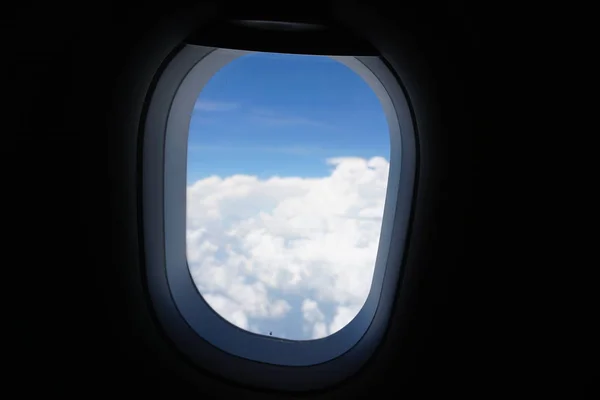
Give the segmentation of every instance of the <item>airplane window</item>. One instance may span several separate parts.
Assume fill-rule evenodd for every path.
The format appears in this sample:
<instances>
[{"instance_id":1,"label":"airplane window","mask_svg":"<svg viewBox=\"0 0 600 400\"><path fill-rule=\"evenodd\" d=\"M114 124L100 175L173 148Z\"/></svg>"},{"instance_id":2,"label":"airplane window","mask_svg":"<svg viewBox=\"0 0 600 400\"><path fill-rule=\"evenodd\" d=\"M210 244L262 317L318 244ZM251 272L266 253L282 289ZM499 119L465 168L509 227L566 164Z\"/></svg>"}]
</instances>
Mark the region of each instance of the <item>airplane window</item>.
<instances>
[{"instance_id":1,"label":"airplane window","mask_svg":"<svg viewBox=\"0 0 600 400\"><path fill-rule=\"evenodd\" d=\"M251 382L273 388L321 388L350 376L367 361L385 333L403 269L404 245L409 225L416 166L416 143L410 107L399 81L379 56L316 56L266 53L186 44L167 62L152 92L144 125L142 182L146 283L157 320L176 346L196 364L240 382ZM277 371L278 379L272 380L272 371Z\"/></svg>"},{"instance_id":2,"label":"airplane window","mask_svg":"<svg viewBox=\"0 0 600 400\"><path fill-rule=\"evenodd\" d=\"M196 287L211 308L233 325L256 334L292 340L318 339L334 334L355 318L369 296L378 252L388 180L390 153L390 131L384 110L376 94L360 76L345 65L330 57L265 53L252 53L235 59L219 70L205 85L195 103L189 127L187 154L186 252L189 270Z\"/></svg>"}]
</instances>

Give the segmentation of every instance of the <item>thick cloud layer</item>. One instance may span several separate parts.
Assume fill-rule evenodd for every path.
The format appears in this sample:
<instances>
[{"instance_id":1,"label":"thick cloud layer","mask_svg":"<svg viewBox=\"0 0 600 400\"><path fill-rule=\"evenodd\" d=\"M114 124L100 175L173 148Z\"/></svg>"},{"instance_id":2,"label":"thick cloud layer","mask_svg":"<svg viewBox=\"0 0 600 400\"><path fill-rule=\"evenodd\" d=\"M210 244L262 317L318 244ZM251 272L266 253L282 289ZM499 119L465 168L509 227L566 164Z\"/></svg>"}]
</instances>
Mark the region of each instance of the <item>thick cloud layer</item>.
<instances>
[{"instance_id":1,"label":"thick cloud layer","mask_svg":"<svg viewBox=\"0 0 600 400\"><path fill-rule=\"evenodd\" d=\"M326 160L332 167L331 175L323 178L275 177L262 181L253 176L237 175L224 178L215 176L200 180L187 188L187 252L189 265L196 285L211 307L233 324L256 333L269 334L265 322L279 320L290 326L303 327L284 336L290 339L309 339L327 336L339 330L354 318L364 303L370 288L379 241L389 166L385 158L375 157L369 160L358 158L338 158Z\"/></svg>"}]
</instances>

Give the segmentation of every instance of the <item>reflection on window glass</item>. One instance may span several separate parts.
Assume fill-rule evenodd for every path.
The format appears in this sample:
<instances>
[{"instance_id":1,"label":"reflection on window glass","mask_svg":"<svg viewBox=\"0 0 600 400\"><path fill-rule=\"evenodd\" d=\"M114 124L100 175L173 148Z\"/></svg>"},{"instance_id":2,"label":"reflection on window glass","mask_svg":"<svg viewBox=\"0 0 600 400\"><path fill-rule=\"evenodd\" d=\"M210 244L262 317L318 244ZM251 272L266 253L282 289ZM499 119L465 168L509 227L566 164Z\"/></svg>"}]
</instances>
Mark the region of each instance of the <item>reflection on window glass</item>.
<instances>
[{"instance_id":1,"label":"reflection on window glass","mask_svg":"<svg viewBox=\"0 0 600 400\"><path fill-rule=\"evenodd\" d=\"M390 139L385 115L376 95L359 76L343 64L328 57L254 53L239 58L222 68L205 86L196 102L190 126L187 178L187 257L192 276L199 291L213 309L232 324L255 333L294 340L307 340L328 336L342 328L354 318L364 303L370 289L379 241L389 168Z\"/></svg>"}]
</instances>

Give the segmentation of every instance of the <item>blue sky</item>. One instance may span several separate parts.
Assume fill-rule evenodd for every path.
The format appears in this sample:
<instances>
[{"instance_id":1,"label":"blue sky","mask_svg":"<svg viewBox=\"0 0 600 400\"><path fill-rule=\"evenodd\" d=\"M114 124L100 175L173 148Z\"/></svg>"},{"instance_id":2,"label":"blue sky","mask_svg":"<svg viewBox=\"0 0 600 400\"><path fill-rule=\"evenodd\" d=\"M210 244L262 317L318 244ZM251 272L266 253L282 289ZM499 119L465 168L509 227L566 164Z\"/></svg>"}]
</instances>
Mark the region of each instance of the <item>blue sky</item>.
<instances>
[{"instance_id":1,"label":"blue sky","mask_svg":"<svg viewBox=\"0 0 600 400\"><path fill-rule=\"evenodd\" d=\"M252 332L295 340L308 340L328 336L345 326L359 311L369 292L379 241L389 169L389 131L383 110L375 94L361 78L343 64L326 57L255 53L237 59L224 67L210 80L199 96L191 119L188 152L187 233L186 247L188 263L194 282L209 305L229 322Z\"/></svg>"},{"instance_id":2,"label":"blue sky","mask_svg":"<svg viewBox=\"0 0 600 400\"><path fill-rule=\"evenodd\" d=\"M188 183L213 175L227 176L241 173L255 175L261 178L273 176L326 176L332 168L324 162L329 157L354 156L364 157L383 156L389 159L389 140L388 127L379 101L374 93L360 77L346 66L328 57L263 53L255 53L239 58L222 68L208 83L202 91L196 103L190 125L188 164Z\"/></svg>"}]
</instances>

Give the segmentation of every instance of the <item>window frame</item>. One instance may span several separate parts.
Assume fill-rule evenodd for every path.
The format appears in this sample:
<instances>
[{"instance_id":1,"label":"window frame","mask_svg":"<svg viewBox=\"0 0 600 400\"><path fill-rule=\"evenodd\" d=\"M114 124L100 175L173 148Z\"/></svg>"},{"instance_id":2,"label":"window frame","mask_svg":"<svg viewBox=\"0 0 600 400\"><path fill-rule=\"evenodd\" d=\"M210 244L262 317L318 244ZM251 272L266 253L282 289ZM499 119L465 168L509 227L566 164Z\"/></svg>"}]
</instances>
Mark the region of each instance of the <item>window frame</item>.
<instances>
[{"instance_id":1,"label":"window frame","mask_svg":"<svg viewBox=\"0 0 600 400\"><path fill-rule=\"evenodd\" d=\"M142 168L143 218L147 286L156 315L164 330L176 346L199 366L242 383L283 390L317 389L339 382L357 371L371 355L385 333L402 271L402 263L411 212L416 171L417 152L414 126L407 97L397 79L379 57L330 56L360 75L380 99L390 128L390 169L379 246L371 289L363 307L355 318L341 330L324 338L307 341L296 341L260 335L246 331L226 321L208 305L196 288L188 267L186 255L186 223L187 153L189 126L194 104L204 86L219 69L236 58L254 52L186 45L172 59L162 73L151 96L144 128Z\"/></svg>"}]
</instances>

